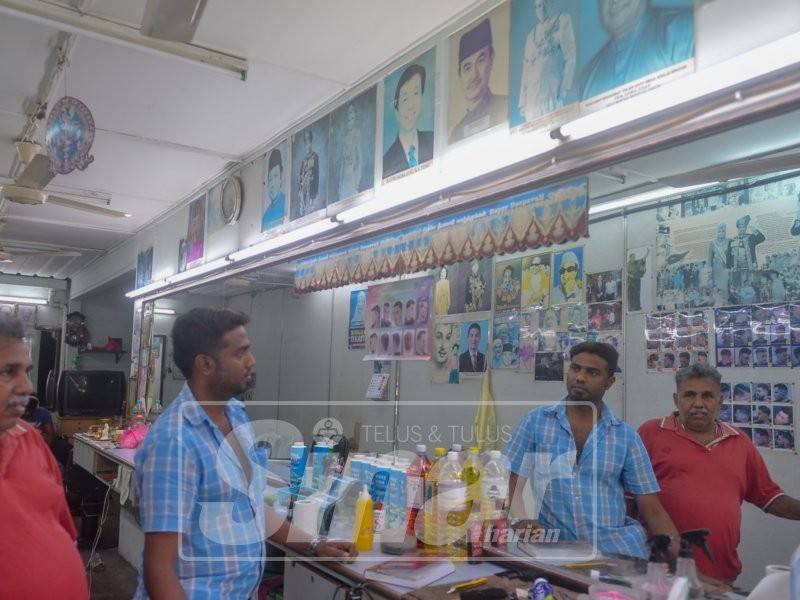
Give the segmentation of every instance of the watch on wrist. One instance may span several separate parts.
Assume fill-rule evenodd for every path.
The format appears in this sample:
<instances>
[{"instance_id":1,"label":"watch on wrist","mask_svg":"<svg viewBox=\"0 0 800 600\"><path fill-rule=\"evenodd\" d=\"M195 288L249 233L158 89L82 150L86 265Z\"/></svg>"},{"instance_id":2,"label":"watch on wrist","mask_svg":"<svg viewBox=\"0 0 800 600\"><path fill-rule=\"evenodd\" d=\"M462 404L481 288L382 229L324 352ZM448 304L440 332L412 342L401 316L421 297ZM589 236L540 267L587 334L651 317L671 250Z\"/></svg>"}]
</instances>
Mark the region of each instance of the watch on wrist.
<instances>
[{"instance_id":1,"label":"watch on wrist","mask_svg":"<svg viewBox=\"0 0 800 600\"><path fill-rule=\"evenodd\" d=\"M316 556L319 545L327 539L325 536L317 535L309 542L308 551L311 556Z\"/></svg>"}]
</instances>

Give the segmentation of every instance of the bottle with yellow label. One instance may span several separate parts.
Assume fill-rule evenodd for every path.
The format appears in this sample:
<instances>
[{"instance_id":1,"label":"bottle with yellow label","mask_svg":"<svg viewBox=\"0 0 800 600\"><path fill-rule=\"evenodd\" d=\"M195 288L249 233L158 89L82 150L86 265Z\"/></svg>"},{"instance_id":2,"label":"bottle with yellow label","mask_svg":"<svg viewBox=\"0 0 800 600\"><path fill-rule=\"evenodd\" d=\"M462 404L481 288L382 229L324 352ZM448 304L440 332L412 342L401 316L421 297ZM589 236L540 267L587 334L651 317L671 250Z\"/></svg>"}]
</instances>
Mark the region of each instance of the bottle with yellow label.
<instances>
[{"instance_id":1,"label":"bottle with yellow label","mask_svg":"<svg viewBox=\"0 0 800 600\"><path fill-rule=\"evenodd\" d=\"M353 543L359 552L371 551L373 544L373 501L365 484L356 503L355 520L355 524L353 536Z\"/></svg>"}]
</instances>

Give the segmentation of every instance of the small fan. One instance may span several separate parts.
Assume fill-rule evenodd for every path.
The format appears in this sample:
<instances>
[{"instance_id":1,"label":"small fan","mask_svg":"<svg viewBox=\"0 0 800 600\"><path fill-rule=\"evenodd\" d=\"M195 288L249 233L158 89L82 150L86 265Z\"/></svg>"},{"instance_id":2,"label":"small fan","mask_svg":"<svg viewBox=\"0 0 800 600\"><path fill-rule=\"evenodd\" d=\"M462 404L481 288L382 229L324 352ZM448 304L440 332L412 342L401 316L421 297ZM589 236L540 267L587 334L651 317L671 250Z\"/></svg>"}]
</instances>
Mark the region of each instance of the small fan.
<instances>
[{"instance_id":1,"label":"small fan","mask_svg":"<svg viewBox=\"0 0 800 600\"><path fill-rule=\"evenodd\" d=\"M43 153L40 145L32 142L23 141L16 143L16 149L20 161L24 166L15 179L13 184L7 184L0 186L0 198L8 201L22 204L39 205L48 203L111 217L118 218L130 217L128 213L47 194L44 189L50 182L54 176L50 174L50 160L47 154Z\"/></svg>"}]
</instances>

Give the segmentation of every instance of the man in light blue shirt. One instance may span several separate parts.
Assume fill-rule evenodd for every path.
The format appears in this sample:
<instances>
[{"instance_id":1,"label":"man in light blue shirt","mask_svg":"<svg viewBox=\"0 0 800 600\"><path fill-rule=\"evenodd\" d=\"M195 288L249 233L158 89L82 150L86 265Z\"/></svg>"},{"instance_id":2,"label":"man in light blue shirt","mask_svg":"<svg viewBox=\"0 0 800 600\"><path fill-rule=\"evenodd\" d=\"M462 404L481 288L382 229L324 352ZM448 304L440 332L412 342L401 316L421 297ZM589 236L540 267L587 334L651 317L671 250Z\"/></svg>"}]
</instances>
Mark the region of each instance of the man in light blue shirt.
<instances>
[{"instance_id":1,"label":"man in light blue shirt","mask_svg":"<svg viewBox=\"0 0 800 600\"><path fill-rule=\"evenodd\" d=\"M173 330L174 359L188 383L155 423L136 454L136 483L145 542L136 598L179 598L206 599L252 597L260 582L264 565L264 543L268 534L280 544L303 553L307 549L309 536L297 536L293 529L291 541L287 522L279 523L273 513L268 533L263 495L266 484L267 451L258 447L243 404L233 397L252 387L255 361L244 325L249 321L246 315L225 309L195 308L177 318ZM314 547L317 556L344 558L351 556L350 545L316 540Z\"/></svg>"},{"instance_id":2,"label":"man in light blue shirt","mask_svg":"<svg viewBox=\"0 0 800 600\"><path fill-rule=\"evenodd\" d=\"M678 547L677 531L658 499L659 487L646 451L636 431L618 419L602 401L604 394L614 383L618 359L618 352L611 345L595 342L585 342L572 347L566 376L567 394L559 403L534 409L521 420L505 450L512 472L509 484L512 518L522 518L511 525L516 529L532 527L558 531L558 540L579 540L591 543L602 553L647 558L646 536L641 524L626 515L625 492L634 494L640 514L651 534L666 534L672 536L672 551L676 554ZM527 514L521 500L521 492L529 478L532 483L534 509Z\"/></svg>"},{"instance_id":3,"label":"man in light blue shirt","mask_svg":"<svg viewBox=\"0 0 800 600\"><path fill-rule=\"evenodd\" d=\"M585 100L692 58L694 54L694 24L692 7L653 8L648 0L598 0L601 23L609 35L609 39L595 55L584 69L581 99Z\"/></svg>"}]
</instances>

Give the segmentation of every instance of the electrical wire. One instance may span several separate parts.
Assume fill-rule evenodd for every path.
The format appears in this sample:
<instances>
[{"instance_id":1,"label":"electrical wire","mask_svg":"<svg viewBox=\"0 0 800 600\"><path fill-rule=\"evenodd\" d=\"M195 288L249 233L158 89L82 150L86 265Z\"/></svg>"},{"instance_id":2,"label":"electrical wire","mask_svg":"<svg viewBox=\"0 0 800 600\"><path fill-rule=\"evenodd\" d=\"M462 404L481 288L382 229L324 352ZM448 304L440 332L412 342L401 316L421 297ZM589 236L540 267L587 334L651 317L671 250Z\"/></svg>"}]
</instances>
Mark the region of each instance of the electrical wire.
<instances>
[{"instance_id":1,"label":"electrical wire","mask_svg":"<svg viewBox=\"0 0 800 600\"><path fill-rule=\"evenodd\" d=\"M86 566L88 573L88 588L91 597L92 581L92 576L93 570L92 563L105 521L108 515L109 500L112 487L111 483L109 482L107 490L104 499L99 521Z\"/></svg>"}]
</instances>

